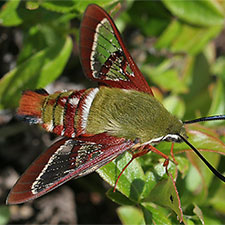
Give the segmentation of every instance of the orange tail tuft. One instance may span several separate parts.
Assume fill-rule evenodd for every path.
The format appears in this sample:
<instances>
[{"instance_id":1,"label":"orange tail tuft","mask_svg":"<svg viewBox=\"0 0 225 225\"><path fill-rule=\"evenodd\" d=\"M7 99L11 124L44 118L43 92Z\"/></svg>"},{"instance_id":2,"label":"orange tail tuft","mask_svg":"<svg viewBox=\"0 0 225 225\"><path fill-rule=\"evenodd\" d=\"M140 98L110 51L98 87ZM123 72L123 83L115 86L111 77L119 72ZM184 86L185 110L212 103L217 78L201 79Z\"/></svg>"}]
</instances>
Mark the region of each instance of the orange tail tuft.
<instances>
[{"instance_id":1,"label":"orange tail tuft","mask_svg":"<svg viewBox=\"0 0 225 225\"><path fill-rule=\"evenodd\" d=\"M37 89L39 90L32 91L30 90L24 91L20 100L19 107L17 111L18 118L19 117L20 117L26 120L31 123L40 123L41 121L41 119L42 107L45 99L48 94L44 89Z\"/></svg>"}]
</instances>

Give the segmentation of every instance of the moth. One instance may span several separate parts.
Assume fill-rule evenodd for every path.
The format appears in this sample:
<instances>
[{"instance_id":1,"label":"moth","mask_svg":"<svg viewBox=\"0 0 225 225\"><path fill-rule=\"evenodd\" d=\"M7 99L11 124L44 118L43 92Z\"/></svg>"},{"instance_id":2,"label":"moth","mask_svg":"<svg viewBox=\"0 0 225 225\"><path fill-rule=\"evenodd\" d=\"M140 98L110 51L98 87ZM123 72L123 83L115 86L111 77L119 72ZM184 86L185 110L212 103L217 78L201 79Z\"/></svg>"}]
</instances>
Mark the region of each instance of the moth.
<instances>
[{"instance_id":1,"label":"moth","mask_svg":"<svg viewBox=\"0 0 225 225\"><path fill-rule=\"evenodd\" d=\"M18 204L41 196L52 190L73 178L78 178L88 174L108 163L126 151L130 151L133 157L124 169L131 163L133 159L152 151L165 158L164 166L168 166L169 158L153 146L162 141L177 142L184 142L192 148L216 176L225 182L225 177L210 165L197 149L188 142L184 124L213 120L225 120L225 115L221 115L201 118L194 120L183 122L168 112L160 102L155 98L151 89L125 47L119 32L112 19L104 10L95 4L90 4L84 14L80 29L80 58L83 69L87 77L94 81L98 82L99 86L95 88L57 92L50 94L43 89L35 90L27 90L22 93L17 115L31 124L40 124L45 130L64 137L46 150L39 158L35 160L20 178L12 189L7 200L7 204Z\"/></svg>"}]
</instances>

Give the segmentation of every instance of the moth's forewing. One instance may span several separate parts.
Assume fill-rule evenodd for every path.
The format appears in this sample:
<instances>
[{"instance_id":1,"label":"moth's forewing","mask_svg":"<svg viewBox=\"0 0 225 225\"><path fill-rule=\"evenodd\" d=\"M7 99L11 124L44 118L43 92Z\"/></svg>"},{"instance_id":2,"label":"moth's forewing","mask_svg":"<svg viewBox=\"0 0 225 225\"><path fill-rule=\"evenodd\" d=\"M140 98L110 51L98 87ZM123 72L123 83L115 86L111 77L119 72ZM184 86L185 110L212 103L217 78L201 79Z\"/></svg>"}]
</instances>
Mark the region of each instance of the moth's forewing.
<instances>
[{"instance_id":1,"label":"moth's forewing","mask_svg":"<svg viewBox=\"0 0 225 225\"><path fill-rule=\"evenodd\" d=\"M130 55L123 42L119 32L110 16L101 8L96 5L92 4L87 7L80 28L80 57L84 72L90 78L100 83L113 87L128 89L132 89L152 94L151 89Z\"/></svg>"},{"instance_id":2,"label":"moth's forewing","mask_svg":"<svg viewBox=\"0 0 225 225\"><path fill-rule=\"evenodd\" d=\"M17 182L9 194L7 201L8 204L15 204L22 203L41 196L66 182L67 181L73 178L79 178L92 172L109 162L135 144L131 141L127 141L123 138L116 138L103 133L89 137L81 137L73 139L64 138L55 143L37 159L33 163L25 172Z\"/></svg>"}]
</instances>

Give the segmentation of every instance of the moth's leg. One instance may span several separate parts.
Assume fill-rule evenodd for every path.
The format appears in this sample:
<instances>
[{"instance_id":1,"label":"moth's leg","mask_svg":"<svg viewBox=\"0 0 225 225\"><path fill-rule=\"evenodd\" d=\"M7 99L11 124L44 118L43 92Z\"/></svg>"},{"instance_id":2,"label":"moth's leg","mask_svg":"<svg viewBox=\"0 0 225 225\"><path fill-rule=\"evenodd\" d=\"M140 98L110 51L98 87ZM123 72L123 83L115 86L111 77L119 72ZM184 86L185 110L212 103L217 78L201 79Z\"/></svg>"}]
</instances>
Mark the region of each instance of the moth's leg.
<instances>
[{"instance_id":1,"label":"moth's leg","mask_svg":"<svg viewBox=\"0 0 225 225\"><path fill-rule=\"evenodd\" d=\"M166 172L169 170L167 170L169 162L169 157L163 153L161 152L157 149L151 145L149 145L149 144L144 147L149 148L149 151L151 151L159 155L165 159L164 163L163 164L164 168L165 166Z\"/></svg>"},{"instance_id":2,"label":"moth's leg","mask_svg":"<svg viewBox=\"0 0 225 225\"><path fill-rule=\"evenodd\" d=\"M131 152L132 156L132 158L130 160L122 170L119 175L115 183L113 191L114 193L116 189L116 187L121 176L126 169L131 163L134 159L143 155L147 154L150 150L147 148L144 147L146 146L141 146L135 149L133 147L130 152ZM137 151L137 153L132 153L133 151Z\"/></svg>"},{"instance_id":3,"label":"moth's leg","mask_svg":"<svg viewBox=\"0 0 225 225\"><path fill-rule=\"evenodd\" d=\"M174 146L174 142L172 142L171 149L170 153L173 160L173 162L177 167L178 163L175 159L173 151ZM175 179L173 180L176 180L178 175L178 170L176 166L176 170L174 171L176 171L175 175ZM172 179L173 179L172 175L170 174L169 174ZM168 175L168 172L167 173Z\"/></svg>"},{"instance_id":4,"label":"moth's leg","mask_svg":"<svg viewBox=\"0 0 225 225\"><path fill-rule=\"evenodd\" d=\"M165 167L167 175L168 173L168 171L169 157L151 145L147 144L148 145L144 145L137 148L132 148L130 151L132 155L132 158L130 160L122 170L119 175L117 179L114 187L113 192L115 192L117 184L118 184L119 179L125 170L131 163L135 158L142 156L146 154L150 151L151 151L159 155L165 159L163 166ZM172 143L171 149L171 153L174 163L177 164L177 162L175 160L173 153L173 145ZM137 153L132 153L135 152Z\"/></svg>"},{"instance_id":5,"label":"moth's leg","mask_svg":"<svg viewBox=\"0 0 225 225\"><path fill-rule=\"evenodd\" d=\"M176 164L174 165L178 165L178 163L175 159L173 151L174 146L174 142L172 142L171 149L170 153L174 163Z\"/></svg>"}]
</instances>

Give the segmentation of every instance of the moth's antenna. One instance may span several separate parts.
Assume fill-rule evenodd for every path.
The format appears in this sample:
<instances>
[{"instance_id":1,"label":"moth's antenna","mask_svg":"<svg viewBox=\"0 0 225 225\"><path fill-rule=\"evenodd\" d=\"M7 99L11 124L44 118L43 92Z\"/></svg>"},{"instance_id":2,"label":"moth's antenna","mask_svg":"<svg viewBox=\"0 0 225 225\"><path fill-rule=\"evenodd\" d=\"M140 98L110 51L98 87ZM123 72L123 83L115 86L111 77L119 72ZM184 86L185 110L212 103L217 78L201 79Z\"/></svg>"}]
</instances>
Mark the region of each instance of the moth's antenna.
<instances>
[{"instance_id":1,"label":"moth's antenna","mask_svg":"<svg viewBox=\"0 0 225 225\"><path fill-rule=\"evenodd\" d=\"M210 121L221 120L225 120L225 115L218 115L214 116L204 117L188 121L184 121L183 123L186 124L199 123L197 122Z\"/></svg>"},{"instance_id":2,"label":"moth's antenna","mask_svg":"<svg viewBox=\"0 0 225 225\"><path fill-rule=\"evenodd\" d=\"M207 166L216 176L224 182L225 182L225 177L212 166L199 151L189 142L182 136L180 134L177 134L195 153L199 156L199 157Z\"/></svg>"}]
</instances>

